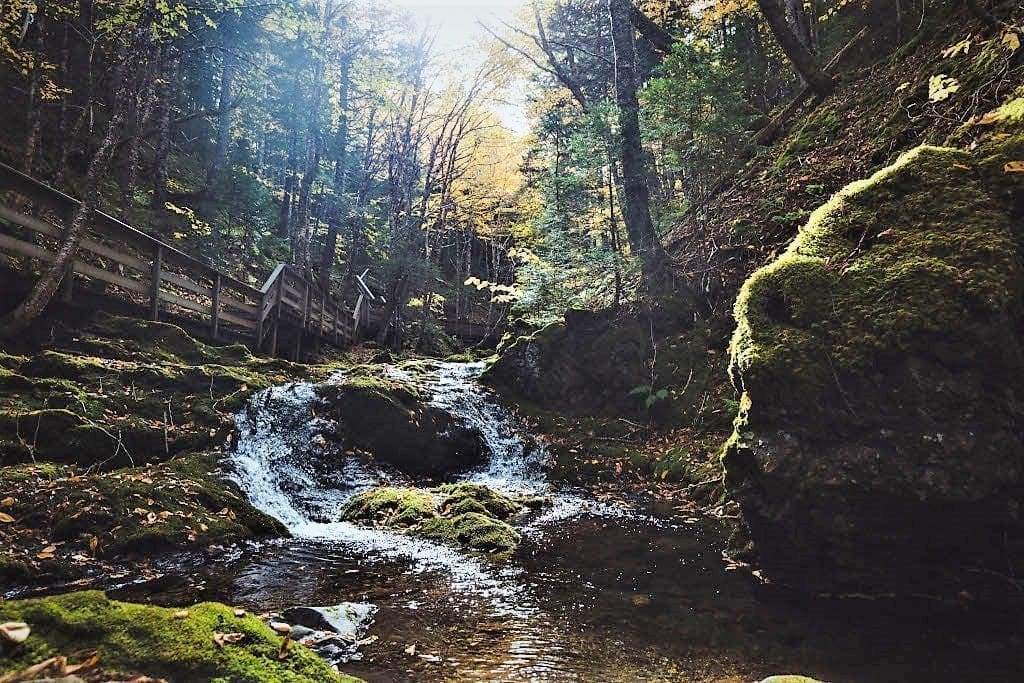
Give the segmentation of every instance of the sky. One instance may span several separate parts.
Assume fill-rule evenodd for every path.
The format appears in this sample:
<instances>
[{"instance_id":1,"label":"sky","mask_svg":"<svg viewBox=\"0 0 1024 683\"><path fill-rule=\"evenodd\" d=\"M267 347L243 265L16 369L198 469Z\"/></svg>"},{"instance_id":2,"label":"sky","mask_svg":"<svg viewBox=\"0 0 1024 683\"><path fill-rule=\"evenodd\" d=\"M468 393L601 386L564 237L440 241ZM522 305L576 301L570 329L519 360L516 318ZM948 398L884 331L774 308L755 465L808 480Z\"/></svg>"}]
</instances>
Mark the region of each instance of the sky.
<instances>
[{"instance_id":1,"label":"sky","mask_svg":"<svg viewBox=\"0 0 1024 683\"><path fill-rule=\"evenodd\" d=\"M517 11L530 0L389 0L393 5L410 14L418 24L429 26L436 31L435 55L446 63L455 64L454 68L464 71L467 82L484 58L475 46L481 41L489 37L481 26L480 22L499 30L502 21L512 22ZM527 133L529 126L523 108L522 93L511 93L511 102L503 105L495 104L492 108L508 128L518 133Z\"/></svg>"}]
</instances>

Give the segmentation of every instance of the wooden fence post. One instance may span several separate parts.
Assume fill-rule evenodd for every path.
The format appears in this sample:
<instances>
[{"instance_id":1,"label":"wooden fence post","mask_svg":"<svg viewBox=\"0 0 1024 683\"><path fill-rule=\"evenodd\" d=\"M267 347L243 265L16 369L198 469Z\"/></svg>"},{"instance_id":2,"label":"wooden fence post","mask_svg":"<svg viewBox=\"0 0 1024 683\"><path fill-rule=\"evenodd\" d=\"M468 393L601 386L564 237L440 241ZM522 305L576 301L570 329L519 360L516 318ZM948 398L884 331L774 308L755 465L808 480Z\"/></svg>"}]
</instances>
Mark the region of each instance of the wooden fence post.
<instances>
[{"instance_id":1,"label":"wooden fence post","mask_svg":"<svg viewBox=\"0 0 1024 683\"><path fill-rule=\"evenodd\" d=\"M275 294L275 314L274 325L272 333L270 355L275 357L277 353L278 336L281 318L282 300L284 291L286 271L283 271L277 280L276 286L277 290Z\"/></svg>"},{"instance_id":2,"label":"wooden fence post","mask_svg":"<svg viewBox=\"0 0 1024 683\"><path fill-rule=\"evenodd\" d=\"M212 295L212 339L217 342L218 339L222 282L222 276L218 272L215 277Z\"/></svg>"},{"instance_id":3,"label":"wooden fence post","mask_svg":"<svg viewBox=\"0 0 1024 683\"><path fill-rule=\"evenodd\" d=\"M61 284L61 298L64 303L72 303L74 280L74 259L72 258L68 263Z\"/></svg>"},{"instance_id":4,"label":"wooden fence post","mask_svg":"<svg viewBox=\"0 0 1024 683\"><path fill-rule=\"evenodd\" d=\"M150 297L150 319L156 322L159 318L159 293L162 274L163 248L163 244L158 244L156 248L152 267Z\"/></svg>"}]
</instances>

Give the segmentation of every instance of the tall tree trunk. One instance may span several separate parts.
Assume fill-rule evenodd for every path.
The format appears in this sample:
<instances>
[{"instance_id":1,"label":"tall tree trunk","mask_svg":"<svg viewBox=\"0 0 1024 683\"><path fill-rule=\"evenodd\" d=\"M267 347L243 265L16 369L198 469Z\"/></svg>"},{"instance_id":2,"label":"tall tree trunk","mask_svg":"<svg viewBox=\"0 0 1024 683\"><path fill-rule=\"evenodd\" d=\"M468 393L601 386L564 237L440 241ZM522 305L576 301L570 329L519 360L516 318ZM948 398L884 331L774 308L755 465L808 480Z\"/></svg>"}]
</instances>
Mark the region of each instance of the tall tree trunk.
<instances>
[{"instance_id":1,"label":"tall tree trunk","mask_svg":"<svg viewBox=\"0 0 1024 683\"><path fill-rule=\"evenodd\" d=\"M814 54L815 48L811 36L809 21L803 5L804 0L784 0L785 4L785 13L788 25L795 36L804 49L809 53Z\"/></svg>"},{"instance_id":2,"label":"tall tree trunk","mask_svg":"<svg viewBox=\"0 0 1024 683\"><path fill-rule=\"evenodd\" d=\"M162 48L157 47L147 80L146 88L138 115L137 128L140 134L132 137L129 143L126 177L122 201L124 210L129 211L134 207L134 196L141 153L142 133L148 126L153 112L156 97L157 83L160 79L162 64L161 56ZM151 33L147 41L152 42Z\"/></svg>"},{"instance_id":3,"label":"tall tree trunk","mask_svg":"<svg viewBox=\"0 0 1024 683\"><path fill-rule=\"evenodd\" d=\"M338 237L344 217L347 200L345 196L348 164L349 124L349 96L350 88L349 81L351 58L343 57L339 79L338 102L339 116L338 129L334 144L335 164L333 186L333 201L328 217L328 224L324 247L320 261L320 285L325 290L330 287L331 273L336 254Z\"/></svg>"},{"instance_id":4,"label":"tall tree trunk","mask_svg":"<svg viewBox=\"0 0 1024 683\"><path fill-rule=\"evenodd\" d=\"M779 4L779 0L757 0L758 5L770 28L785 53L799 74L815 93L822 96L831 94L835 86L832 77L818 67L813 55L802 45L800 41L790 28L783 7Z\"/></svg>"},{"instance_id":5,"label":"tall tree trunk","mask_svg":"<svg viewBox=\"0 0 1024 683\"><path fill-rule=\"evenodd\" d=\"M171 85L176 75L178 59L176 55L168 55L169 49L164 51L165 60L162 66L160 82L158 89L159 113L157 121L158 136L154 155L153 192L150 208L149 227L152 229L164 211L169 195L169 171L168 167L171 148L171 116L173 105L173 96Z\"/></svg>"},{"instance_id":6,"label":"tall tree trunk","mask_svg":"<svg viewBox=\"0 0 1024 683\"><path fill-rule=\"evenodd\" d=\"M46 44L46 21L44 13L45 3L40 2L36 9L32 30L33 57L29 83L26 115L27 124L26 139L23 160L23 168L26 174L32 174L42 126L42 112L40 91L42 76L42 69L41 65L46 56L45 52Z\"/></svg>"},{"instance_id":7,"label":"tall tree trunk","mask_svg":"<svg viewBox=\"0 0 1024 683\"><path fill-rule=\"evenodd\" d=\"M206 192L213 192L227 164L231 130L232 116L231 100L238 59L233 38L233 23L229 20L227 25L222 27L225 36L221 51L222 55L222 66L220 88L218 103L217 130L217 136L215 152L207 172Z\"/></svg>"},{"instance_id":8,"label":"tall tree trunk","mask_svg":"<svg viewBox=\"0 0 1024 683\"><path fill-rule=\"evenodd\" d=\"M630 22L630 3L626 0L607 0L615 55L614 65L616 98L619 114L623 193L622 212L632 250L642 261L645 280L648 285L657 286L667 276L668 258L655 232L650 210L650 199L639 120L639 105L637 96L633 26Z\"/></svg>"},{"instance_id":9,"label":"tall tree trunk","mask_svg":"<svg viewBox=\"0 0 1024 683\"><path fill-rule=\"evenodd\" d=\"M0 320L0 336L12 337L23 331L44 309L52 299L77 251L88 221L100 203L99 185L108 168L116 142L126 117L126 88L125 67L126 55L122 54L113 80L118 84L111 115L104 134L90 162L84 184L82 200L67 225L54 261L43 275L35 284L25 300ZM149 28L140 27L139 34L149 33Z\"/></svg>"}]
</instances>

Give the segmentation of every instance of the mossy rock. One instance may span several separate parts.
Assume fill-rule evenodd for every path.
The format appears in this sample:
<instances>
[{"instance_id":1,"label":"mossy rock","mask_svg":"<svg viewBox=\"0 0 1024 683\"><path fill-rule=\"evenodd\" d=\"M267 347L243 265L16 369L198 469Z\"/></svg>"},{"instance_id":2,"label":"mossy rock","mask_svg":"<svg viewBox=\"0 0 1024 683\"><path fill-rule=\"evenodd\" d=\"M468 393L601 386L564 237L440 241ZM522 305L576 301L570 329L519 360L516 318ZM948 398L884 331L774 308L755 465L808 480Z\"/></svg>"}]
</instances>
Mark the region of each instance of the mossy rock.
<instances>
[{"instance_id":1,"label":"mossy rock","mask_svg":"<svg viewBox=\"0 0 1024 683\"><path fill-rule=\"evenodd\" d=\"M1019 181L992 174L994 147L983 145L971 152L945 147L919 147L865 181L853 183L817 210L784 255L746 280L735 306L736 329L731 348L731 376L743 395L734 433L723 454L727 483L740 502L768 577L811 591L952 591L977 584L978 573L963 568L1013 566L1021 549L1020 491L1024 480L1024 443L1018 426L1024 422L1024 401L1014 377L1024 376L1024 356L1020 342L1024 270L1015 231L1020 223ZM1003 138L1003 150L1016 149Z\"/></svg>"},{"instance_id":2,"label":"mossy rock","mask_svg":"<svg viewBox=\"0 0 1024 683\"><path fill-rule=\"evenodd\" d=\"M305 377L318 370L274 360L256 359L243 347L211 347L195 340L173 325L102 316L96 325L76 333L75 338L29 356L0 356L0 465L45 460L108 469L160 461L181 453L218 447L233 427L233 417L251 393L274 384Z\"/></svg>"},{"instance_id":3,"label":"mossy rock","mask_svg":"<svg viewBox=\"0 0 1024 683\"><path fill-rule=\"evenodd\" d=\"M177 459L159 466L90 473L55 465L0 467L0 500L12 501L1 510L15 519L4 527L6 546L0 550L0 581L14 585L37 584L46 580L75 578L102 570L106 562L117 561L139 551L149 554L184 548L199 548L253 538L287 535L285 528L277 521L251 506L236 485L223 477L214 454ZM55 546L49 556L38 551L49 543Z\"/></svg>"},{"instance_id":4,"label":"mossy rock","mask_svg":"<svg viewBox=\"0 0 1024 683\"><path fill-rule=\"evenodd\" d=\"M479 513L501 520L507 520L523 510L523 505L507 496L484 485L465 482L454 484L445 484L439 490L443 497L438 507L447 515L458 515L470 512Z\"/></svg>"},{"instance_id":5,"label":"mossy rock","mask_svg":"<svg viewBox=\"0 0 1024 683\"><path fill-rule=\"evenodd\" d=\"M180 610L113 601L100 592L90 591L50 597L0 603L0 621L25 622L31 627L31 634L23 644L0 643L0 675L17 672L54 656L69 656L84 650L95 650L99 655L98 668L104 672L103 680L118 680L135 675L163 678L171 682L204 680L213 681L293 682L350 681L358 680L339 674L312 651L300 646L291 646L287 658L279 659L282 638L253 616L235 617L232 609L222 604L204 603L189 607L185 618L175 618ZM242 633L241 643L218 646L214 640L214 633Z\"/></svg>"},{"instance_id":6,"label":"mossy rock","mask_svg":"<svg viewBox=\"0 0 1024 683\"><path fill-rule=\"evenodd\" d=\"M403 528L421 524L438 516L433 496L428 492L417 489L385 487L381 487L354 496L344 507L340 515L343 520L364 522L389 527Z\"/></svg>"},{"instance_id":7,"label":"mossy rock","mask_svg":"<svg viewBox=\"0 0 1024 683\"><path fill-rule=\"evenodd\" d=\"M327 411L339 425L339 437L346 448L358 449L413 476L419 477L442 478L477 465L485 455L485 445L481 435L454 415L429 403L429 394L415 379L405 380L386 374L364 370L348 374L341 382L318 385L317 390L327 407Z\"/></svg>"},{"instance_id":8,"label":"mossy rock","mask_svg":"<svg viewBox=\"0 0 1024 683\"><path fill-rule=\"evenodd\" d=\"M411 534L503 559L509 556L521 543L521 535L506 521L525 509L524 505L488 487L476 484L462 483L442 486L437 490L383 487L358 494L345 505L340 516L342 520L404 531Z\"/></svg>"},{"instance_id":9,"label":"mossy rock","mask_svg":"<svg viewBox=\"0 0 1024 683\"><path fill-rule=\"evenodd\" d=\"M602 415L620 417L625 414L654 419L663 423L676 423L693 416L693 410L714 375L715 363L709 360L707 330L694 326L693 305L689 297L681 293L666 295L633 311L567 311L564 323L554 323L503 345L500 355L483 373L481 380L515 400L533 405L541 409L586 416Z\"/></svg>"}]
</instances>

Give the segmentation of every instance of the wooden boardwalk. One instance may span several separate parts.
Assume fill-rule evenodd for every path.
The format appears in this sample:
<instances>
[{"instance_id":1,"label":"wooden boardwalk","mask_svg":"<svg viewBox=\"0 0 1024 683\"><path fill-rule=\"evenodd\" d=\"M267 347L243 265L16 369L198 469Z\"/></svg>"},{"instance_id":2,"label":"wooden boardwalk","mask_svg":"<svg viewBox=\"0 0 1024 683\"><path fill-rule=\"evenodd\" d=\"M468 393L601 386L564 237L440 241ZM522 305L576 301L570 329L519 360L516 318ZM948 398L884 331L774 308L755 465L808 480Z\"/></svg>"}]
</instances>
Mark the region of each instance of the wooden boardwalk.
<instances>
[{"instance_id":1,"label":"wooden boardwalk","mask_svg":"<svg viewBox=\"0 0 1024 683\"><path fill-rule=\"evenodd\" d=\"M69 272L65 275L60 296L67 302L72 301L76 287L93 282L103 283L104 295L148 306L149 319L158 320L162 311L189 322L189 326L205 330L215 340L240 339L256 351L278 356L282 343L289 342L292 357L298 359L304 341L343 347L351 342L370 318L370 304L377 300L366 281L366 271L355 279L360 299L348 308L341 300L311 282L291 265L278 264L261 288L254 287L99 210L93 214ZM0 163L0 258L8 254L19 270L30 269L33 260L52 263L64 232L62 226L80 205L79 201L6 165Z\"/></svg>"}]
</instances>

